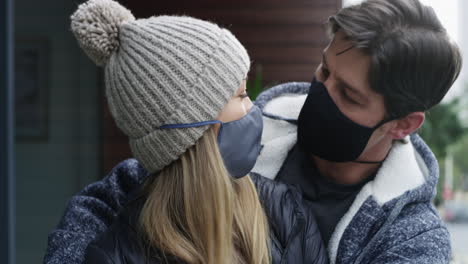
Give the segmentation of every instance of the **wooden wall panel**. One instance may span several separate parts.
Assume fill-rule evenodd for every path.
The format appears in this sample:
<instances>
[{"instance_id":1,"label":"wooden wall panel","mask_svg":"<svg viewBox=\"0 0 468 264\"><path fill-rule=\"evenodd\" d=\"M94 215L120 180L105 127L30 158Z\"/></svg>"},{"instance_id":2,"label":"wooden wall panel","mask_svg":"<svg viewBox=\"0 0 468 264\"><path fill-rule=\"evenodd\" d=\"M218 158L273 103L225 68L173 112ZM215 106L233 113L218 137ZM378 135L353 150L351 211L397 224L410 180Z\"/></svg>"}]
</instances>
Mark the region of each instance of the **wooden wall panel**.
<instances>
[{"instance_id":1,"label":"wooden wall panel","mask_svg":"<svg viewBox=\"0 0 468 264\"><path fill-rule=\"evenodd\" d=\"M137 1L124 0L122 3L132 10L136 17L146 17L165 14L187 15L215 22L231 30L246 47L255 64L261 64L263 69L277 67L276 64L284 63L297 65L284 70L278 75L265 74L263 79L266 86L272 83L291 81L309 80L316 65L311 65L311 73L302 72L302 74L287 72L294 68L304 68L303 64L311 63L320 61L321 51L326 45L328 41L324 29L324 24L329 16L336 12L341 4L341 0L208 0ZM257 67L253 66L251 74ZM291 79L291 77L299 77L299 79Z\"/></svg>"},{"instance_id":2,"label":"wooden wall panel","mask_svg":"<svg viewBox=\"0 0 468 264\"><path fill-rule=\"evenodd\" d=\"M274 7L278 7L282 8L287 7L304 7L315 8L334 7L336 11L341 5L341 0L196 0L198 1L190 0L158 0L146 1L124 0L120 0L119 2L130 8L132 11L136 10L135 14L139 15L139 17L145 16L149 16L156 14L164 13L164 11L168 11L175 12L173 11L190 13L194 9L200 8L205 9L222 8L227 9L254 8L260 11L266 8Z\"/></svg>"},{"instance_id":3,"label":"wooden wall panel","mask_svg":"<svg viewBox=\"0 0 468 264\"><path fill-rule=\"evenodd\" d=\"M299 6L287 6L285 7L276 7L262 8L261 11L256 9L243 7L238 9L214 8L206 10L197 8L190 12L190 15L197 17L201 17L213 21L218 21L223 24L230 23L236 26L269 25L278 25L282 26L289 25L301 25L320 24L325 22L328 14L333 13L335 9L328 6L321 8L306 8Z\"/></svg>"},{"instance_id":4,"label":"wooden wall panel","mask_svg":"<svg viewBox=\"0 0 468 264\"><path fill-rule=\"evenodd\" d=\"M281 51L281 48L288 45L299 44L308 44L316 47L319 46L324 46L326 42L323 32L322 26L316 25L289 25L285 26L275 25L271 26L261 25L250 25L252 26L235 27L229 28L241 41L247 48L258 45L260 46L267 45L271 46L274 45L278 46L278 51ZM255 59L255 53L250 55Z\"/></svg>"},{"instance_id":5,"label":"wooden wall panel","mask_svg":"<svg viewBox=\"0 0 468 264\"><path fill-rule=\"evenodd\" d=\"M321 54L322 48L311 45L303 44L296 44L292 45L283 45L285 46L277 45L246 45L248 50L249 54L254 54L253 60L255 64L258 62L262 64L279 64L286 63L292 64L296 63L301 64L310 64L309 67L315 67L318 58L315 54ZM287 69L284 70L288 71Z\"/></svg>"},{"instance_id":6,"label":"wooden wall panel","mask_svg":"<svg viewBox=\"0 0 468 264\"><path fill-rule=\"evenodd\" d=\"M278 83L290 81L310 81L321 58L321 52L328 42L323 26L329 16L336 12L341 5L341 0L203 0L139 1L121 0L120 2L129 8L137 18L166 14L173 15L187 15L215 22L231 30L246 47L253 63L249 78L255 77L255 69L262 69L263 86L268 87ZM105 105L103 134L105 138L103 147L104 159L103 169L106 172L123 159L131 156L128 145L128 140L116 127Z\"/></svg>"}]
</instances>

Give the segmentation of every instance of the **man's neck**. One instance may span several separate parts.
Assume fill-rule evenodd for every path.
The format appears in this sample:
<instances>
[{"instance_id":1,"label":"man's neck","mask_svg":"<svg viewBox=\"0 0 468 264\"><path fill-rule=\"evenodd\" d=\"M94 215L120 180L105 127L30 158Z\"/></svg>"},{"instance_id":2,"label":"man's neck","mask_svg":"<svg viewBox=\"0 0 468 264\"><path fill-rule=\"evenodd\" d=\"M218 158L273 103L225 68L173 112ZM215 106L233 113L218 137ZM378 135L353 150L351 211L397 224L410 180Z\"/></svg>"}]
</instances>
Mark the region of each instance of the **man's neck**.
<instances>
[{"instance_id":1,"label":"man's neck","mask_svg":"<svg viewBox=\"0 0 468 264\"><path fill-rule=\"evenodd\" d=\"M333 162L325 160L315 156L311 156L314 162L321 175L326 177L336 183L350 185L357 184L361 182L375 174L382 164L379 163L367 164L352 162ZM361 161L379 161L385 159L391 148L393 142L388 142L388 143L377 146L367 150L363 153L359 159Z\"/></svg>"}]
</instances>

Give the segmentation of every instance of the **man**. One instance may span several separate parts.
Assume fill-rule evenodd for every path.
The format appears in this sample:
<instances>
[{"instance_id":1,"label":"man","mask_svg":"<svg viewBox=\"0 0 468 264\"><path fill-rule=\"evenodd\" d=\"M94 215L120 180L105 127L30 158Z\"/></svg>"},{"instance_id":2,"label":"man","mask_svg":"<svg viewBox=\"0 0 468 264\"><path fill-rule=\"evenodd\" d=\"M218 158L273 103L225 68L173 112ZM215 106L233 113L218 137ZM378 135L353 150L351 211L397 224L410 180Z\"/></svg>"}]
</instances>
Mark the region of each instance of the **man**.
<instances>
[{"instance_id":1,"label":"man","mask_svg":"<svg viewBox=\"0 0 468 264\"><path fill-rule=\"evenodd\" d=\"M333 39L323 53L323 59L316 71L312 83L288 83L267 90L258 97L256 103L264 111L264 133L262 137L263 148L253 172L269 178L299 185L304 190L304 196L316 215L322 236L327 244L331 263L448 263L450 256L449 234L431 203L438 177L438 166L433 154L415 133L424 122L425 112L440 102L457 77L461 66L461 59L457 46L451 42L432 9L422 5L416 0L370 0L359 5L345 8L330 18L328 26ZM45 263L79 263L87 244L109 227L121 207L125 204L128 193L138 187L146 173L135 160L128 160L114 169L108 177L87 187L78 195L73 197L58 228L50 234Z\"/></svg>"}]
</instances>

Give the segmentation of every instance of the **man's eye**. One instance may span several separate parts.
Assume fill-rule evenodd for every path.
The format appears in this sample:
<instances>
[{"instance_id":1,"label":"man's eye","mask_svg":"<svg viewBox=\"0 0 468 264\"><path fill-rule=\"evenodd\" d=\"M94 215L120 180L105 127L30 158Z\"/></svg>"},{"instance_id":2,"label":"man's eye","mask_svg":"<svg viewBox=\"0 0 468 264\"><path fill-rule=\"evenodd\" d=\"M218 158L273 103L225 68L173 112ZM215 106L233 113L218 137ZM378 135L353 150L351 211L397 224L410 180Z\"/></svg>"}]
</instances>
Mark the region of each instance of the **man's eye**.
<instances>
[{"instance_id":1,"label":"man's eye","mask_svg":"<svg viewBox=\"0 0 468 264\"><path fill-rule=\"evenodd\" d=\"M324 77L328 77L330 73L328 69L324 67L322 67L322 75L323 73Z\"/></svg>"},{"instance_id":2,"label":"man's eye","mask_svg":"<svg viewBox=\"0 0 468 264\"><path fill-rule=\"evenodd\" d=\"M342 91L342 95L345 99L346 100L352 104L356 105L360 105L360 103L351 98L344 90L345 89L340 90Z\"/></svg>"},{"instance_id":3,"label":"man's eye","mask_svg":"<svg viewBox=\"0 0 468 264\"><path fill-rule=\"evenodd\" d=\"M247 92L245 92L241 94L238 96L243 99L249 96Z\"/></svg>"}]
</instances>

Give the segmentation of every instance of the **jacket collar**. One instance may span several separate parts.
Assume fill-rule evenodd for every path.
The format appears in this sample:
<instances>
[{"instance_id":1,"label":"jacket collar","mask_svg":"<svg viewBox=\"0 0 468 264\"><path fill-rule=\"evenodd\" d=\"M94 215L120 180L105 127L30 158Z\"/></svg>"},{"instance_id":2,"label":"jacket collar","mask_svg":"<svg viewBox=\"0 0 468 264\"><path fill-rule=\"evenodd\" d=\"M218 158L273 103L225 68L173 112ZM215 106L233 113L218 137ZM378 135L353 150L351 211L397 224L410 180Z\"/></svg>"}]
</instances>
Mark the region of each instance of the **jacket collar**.
<instances>
[{"instance_id":1,"label":"jacket collar","mask_svg":"<svg viewBox=\"0 0 468 264\"><path fill-rule=\"evenodd\" d=\"M295 123L306 98L310 84L303 82L293 82L279 85L271 88L259 95L255 103L264 112L264 132L262 136L263 149L253 171L268 178L274 179L286 157L288 152L296 144L297 127ZM367 184L371 190L370 194L374 196L377 202L382 205L409 190L414 190L421 185L427 185L427 189L431 189L428 195L423 195L419 198L430 200L433 196L438 177L438 165L434 156L428 147L418 135L415 134L399 142L395 142L393 148L377 174L375 179Z\"/></svg>"}]
</instances>

